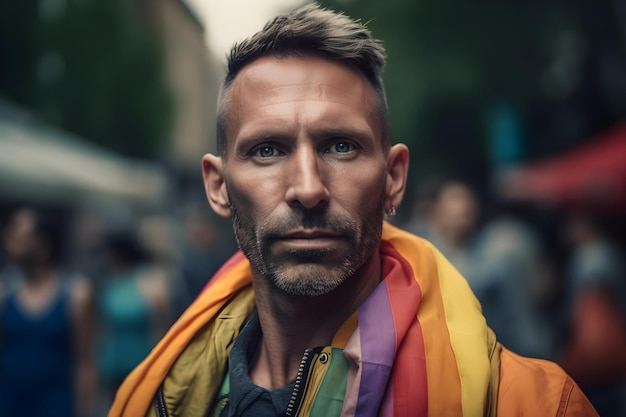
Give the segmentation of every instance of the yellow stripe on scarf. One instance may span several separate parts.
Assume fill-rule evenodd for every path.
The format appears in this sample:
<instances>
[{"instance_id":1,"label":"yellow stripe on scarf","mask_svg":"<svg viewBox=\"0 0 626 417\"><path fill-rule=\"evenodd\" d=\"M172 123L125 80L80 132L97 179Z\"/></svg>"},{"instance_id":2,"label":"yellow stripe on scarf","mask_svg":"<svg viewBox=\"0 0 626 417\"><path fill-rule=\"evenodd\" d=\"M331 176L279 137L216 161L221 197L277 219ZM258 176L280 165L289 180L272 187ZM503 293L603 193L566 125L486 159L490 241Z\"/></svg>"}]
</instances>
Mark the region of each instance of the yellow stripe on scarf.
<instances>
[{"instance_id":1,"label":"yellow stripe on scarf","mask_svg":"<svg viewBox=\"0 0 626 417\"><path fill-rule=\"evenodd\" d=\"M490 370L486 323L481 313L481 307L465 280L459 273L443 256L440 252L435 251L436 256L439 267L439 277L450 337L461 379L463 410L464 416L482 416L485 409L486 394L489 384Z\"/></svg>"},{"instance_id":2,"label":"yellow stripe on scarf","mask_svg":"<svg viewBox=\"0 0 626 417\"><path fill-rule=\"evenodd\" d=\"M383 229L383 239L388 240L401 254L411 267L422 290L422 299L418 315L418 319L423 329L427 365L428 397L429 416L481 416L484 412L490 373L487 333L488 329L482 315L480 306L465 280L447 260L429 242L405 232L385 222ZM452 399L460 397L462 408Z\"/></svg>"}]
</instances>

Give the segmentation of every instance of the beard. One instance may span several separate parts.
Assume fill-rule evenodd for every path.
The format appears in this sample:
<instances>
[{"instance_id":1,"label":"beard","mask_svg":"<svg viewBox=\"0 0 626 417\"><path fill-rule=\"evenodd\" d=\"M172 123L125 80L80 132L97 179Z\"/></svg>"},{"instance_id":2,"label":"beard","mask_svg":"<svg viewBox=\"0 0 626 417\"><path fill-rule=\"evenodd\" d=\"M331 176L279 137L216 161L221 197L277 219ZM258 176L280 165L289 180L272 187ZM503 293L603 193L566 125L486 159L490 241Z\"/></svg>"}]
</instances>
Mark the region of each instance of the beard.
<instances>
[{"instance_id":1,"label":"beard","mask_svg":"<svg viewBox=\"0 0 626 417\"><path fill-rule=\"evenodd\" d=\"M288 214L280 218L269 219L259 226L252 213L234 204L229 194L229 204L232 212L234 233L239 247L256 270L275 287L290 295L311 297L326 294L337 288L356 273L373 255L380 243L382 231L384 195L382 192L377 204L365 211L358 221L349 215L331 214L327 207L310 209L302 208L292 208ZM298 229L322 229L342 237L343 245L317 249L292 249L277 253L272 253L272 246L277 238Z\"/></svg>"}]
</instances>

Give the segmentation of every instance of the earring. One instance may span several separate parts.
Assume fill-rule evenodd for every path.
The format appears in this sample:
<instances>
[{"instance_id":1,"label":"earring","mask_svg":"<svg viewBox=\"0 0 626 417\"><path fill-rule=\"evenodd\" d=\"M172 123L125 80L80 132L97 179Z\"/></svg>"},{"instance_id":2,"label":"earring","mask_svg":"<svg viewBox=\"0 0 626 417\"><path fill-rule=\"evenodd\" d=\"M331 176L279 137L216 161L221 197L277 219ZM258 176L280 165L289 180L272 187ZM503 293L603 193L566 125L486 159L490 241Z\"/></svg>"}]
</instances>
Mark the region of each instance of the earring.
<instances>
[{"instance_id":1,"label":"earring","mask_svg":"<svg viewBox=\"0 0 626 417\"><path fill-rule=\"evenodd\" d=\"M386 214L388 218L390 218L396 215L396 210L395 206L391 206L391 208L387 210L386 209Z\"/></svg>"}]
</instances>

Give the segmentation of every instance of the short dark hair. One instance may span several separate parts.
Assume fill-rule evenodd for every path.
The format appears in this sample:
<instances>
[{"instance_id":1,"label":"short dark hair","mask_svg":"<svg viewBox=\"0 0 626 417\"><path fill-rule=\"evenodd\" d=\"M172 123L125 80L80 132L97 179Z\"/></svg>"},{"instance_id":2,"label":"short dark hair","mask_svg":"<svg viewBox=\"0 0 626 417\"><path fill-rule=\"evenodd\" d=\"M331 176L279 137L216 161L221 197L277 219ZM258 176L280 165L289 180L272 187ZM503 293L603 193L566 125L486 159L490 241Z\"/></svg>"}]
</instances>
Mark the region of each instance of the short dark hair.
<instances>
[{"instance_id":1,"label":"short dark hair","mask_svg":"<svg viewBox=\"0 0 626 417\"><path fill-rule=\"evenodd\" d=\"M273 56L278 58L315 56L329 59L360 71L367 79L375 91L381 127L381 132L384 150L391 144L387 102L381 75L385 62L385 50L379 41L373 38L369 30L359 21L355 21L343 14L321 8L318 4L312 3L292 11L279 15L265 25L263 29L252 36L234 45L231 49L227 67L227 73L218 99L217 130L217 149L221 156L225 157L227 152L227 119L229 108L231 87L234 80L242 68L259 58L267 56Z\"/></svg>"}]
</instances>

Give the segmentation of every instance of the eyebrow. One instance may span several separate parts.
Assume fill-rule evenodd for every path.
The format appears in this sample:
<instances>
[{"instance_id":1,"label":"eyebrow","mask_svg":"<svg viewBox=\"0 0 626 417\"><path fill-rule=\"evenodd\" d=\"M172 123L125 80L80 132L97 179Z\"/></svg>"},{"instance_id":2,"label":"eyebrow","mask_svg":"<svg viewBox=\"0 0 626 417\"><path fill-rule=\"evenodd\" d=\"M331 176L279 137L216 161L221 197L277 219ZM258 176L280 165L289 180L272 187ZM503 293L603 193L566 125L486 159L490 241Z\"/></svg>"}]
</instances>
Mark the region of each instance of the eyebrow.
<instances>
[{"instance_id":1,"label":"eyebrow","mask_svg":"<svg viewBox=\"0 0 626 417\"><path fill-rule=\"evenodd\" d=\"M372 131L364 129L355 128L337 127L331 126L327 127L323 127L315 128L310 134L315 138L343 137L349 139L354 139L361 142L368 142L374 140L375 136Z\"/></svg>"}]
</instances>

